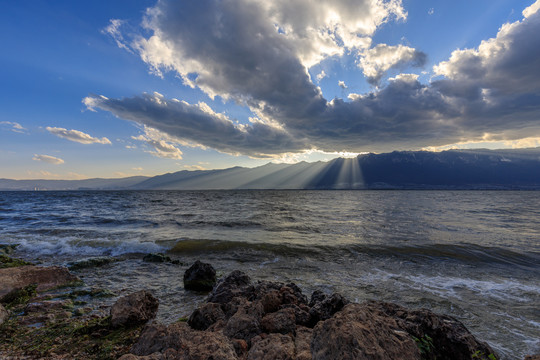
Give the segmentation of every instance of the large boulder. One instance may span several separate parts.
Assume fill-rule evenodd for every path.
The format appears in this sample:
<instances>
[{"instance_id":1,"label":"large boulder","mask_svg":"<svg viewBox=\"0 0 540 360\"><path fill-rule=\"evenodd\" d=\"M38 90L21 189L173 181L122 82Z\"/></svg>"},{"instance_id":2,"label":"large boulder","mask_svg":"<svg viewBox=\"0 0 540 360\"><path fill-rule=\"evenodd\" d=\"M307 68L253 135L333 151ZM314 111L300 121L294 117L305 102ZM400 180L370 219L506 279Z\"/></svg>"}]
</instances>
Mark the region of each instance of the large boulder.
<instances>
[{"instance_id":1,"label":"large boulder","mask_svg":"<svg viewBox=\"0 0 540 360\"><path fill-rule=\"evenodd\" d=\"M223 304L227 304L235 297L244 297L246 298L253 293L253 288L251 285L251 280L248 275L240 271L236 270L219 281L209 296L208 302Z\"/></svg>"},{"instance_id":2,"label":"large boulder","mask_svg":"<svg viewBox=\"0 0 540 360\"><path fill-rule=\"evenodd\" d=\"M233 345L229 339L219 332L201 331L191 329L186 323L176 323L168 326L155 324L146 327L141 334L138 341L131 349L132 354L140 356L148 356L156 353L167 354L163 358L169 359L214 360L236 360L238 359ZM133 359L142 359L140 358L130 358Z\"/></svg>"},{"instance_id":3,"label":"large boulder","mask_svg":"<svg viewBox=\"0 0 540 360\"><path fill-rule=\"evenodd\" d=\"M212 265L197 260L190 268L185 271L183 279L184 283L184 288L188 290L201 291L211 291L216 283L216 272Z\"/></svg>"},{"instance_id":4,"label":"large boulder","mask_svg":"<svg viewBox=\"0 0 540 360\"><path fill-rule=\"evenodd\" d=\"M263 336L259 336L253 339L253 344L247 355L247 360L292 360L296 359L295 352L295 344L293 339L289 335L275 334L276 333Z\"/></svg>"},{"instance_id":5,"label":"large boulder","mask_svg":"<svg viewBox=\"0 0 540 360\"><path fill-rule=\"evenodd\" d=\"M422 350L424 359L453 360L471 360L471 354L484 354L486 358L495 356L495 352L486 343L478 341L467 329L461 322L451 316L436 314L427 309L409 310L397 304L373 301L362 305L371 312L373 317L383 316L394 319L400 328L407 332L417 343Z\"/></svg>"},{"instance_id":6,"label":"large boulder","mask_svg":"<svg viewBox=\"0 0 540 360\"><path fill-rule=\"evenodd\" d=\"M311 352L314 360L333 360L337 359L348 360L369 360L374 359L383 360L406 359L410 360L421 359L421 354L414 340L404 331L398 325L395 320L389 317L375 316L362 304L349 304L331 318L318 323L314 329L311 344Z\"/></svg>"},{"instance_id":7,"label":"large boulder","mask_svg":"<svg viewBox=\"0 0 540 360\"><path fill-rule=\"evenodd\" d=\"M36 284L37 286L36 291L43 291L62 286L68 285L80 281L78 277L70 273L67 268L58 266L46 267L28 265L24 266L0 269L0 298L16 289L20 289L32 284Z\"/></svg>"},{"instance_id":8,"label":"large boulder","mask_svg":"<svg viewBox=\"0 0 540 360\"><path fill-rule=\"evenodd\" d=\"M142 290L120 298L119 298L111 308L110 312L111 318L111 323L113 327L118 327L123 326L128 327L143 324L154 318L157 313L159 302L152 294L144 290Z\"/></svg>"}]
</instances>

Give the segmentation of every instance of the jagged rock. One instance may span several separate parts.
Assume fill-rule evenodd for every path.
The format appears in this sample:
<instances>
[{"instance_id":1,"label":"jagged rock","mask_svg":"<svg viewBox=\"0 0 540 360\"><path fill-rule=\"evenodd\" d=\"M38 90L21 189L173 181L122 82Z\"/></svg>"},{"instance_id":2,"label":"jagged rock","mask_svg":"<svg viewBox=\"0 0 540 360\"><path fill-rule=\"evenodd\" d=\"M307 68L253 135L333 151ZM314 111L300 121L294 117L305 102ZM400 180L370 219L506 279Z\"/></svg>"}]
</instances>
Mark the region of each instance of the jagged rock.
<instances>
[{"instance_id":1,"label":"jagged rock","mask_svg":"<svg viewBox=\"0 0 540 360\"><path fill-rule=\"evenodd\" d=\"M535 354L537 355L527 355L524 360L540 360L540 354Z\"/></svg>"},{"instance_id":2,"label":"jagged rock","mask_svg":"<svg viewBox=\"0 0 540 360\"><path fill-rule=\"evenodd\" d=\"M243 339L249 343L252 338L260 334L262 331L260 322L262 318L263 310L262 304L259 302L247 302L246 305L239 307L235 314L229 318L223 330L223 333L230 338L239 339Z\"/></svg>"},{"instance_id":3,"label":"jagged rock","mask_svg":"<svg viewBox=\"0 0 540 360\"><path fill-rule=\"evenodd\" d=\"M142 290L120 298L119 298L111 308L110 312L111 318L111 323L113 327L127 326L126 327L142 324L156 317L159 304L159 301L151 294L144 290Z\"/></svg>"},{"instance_id":4,"label":"jagged rock","mask_svg":"<svg viewBox=\"0 0 540 360\"><path fill-rule=\"evenodd\" d=\"M265 336L258 336L252 340L252 346L247 355L247 360L295 360L295 346L294 341L289 335L275 334L270 334Z\"/></svg>"},{"instance_id":5,"label":"jagged rock","mask_svg":"<svg viewBox=\"0 0 540 360\"><path fill-rule=\"evenodd\" d=\"M376 316L363 305L359 304L349 304L329 319L319 322L314 329L311 344L311 352L314 360L333 360L337 359L350 360L369 360L374 359L383 360L406 359L410 360L421 359L420 352L414 340L398 326L396 321L389 317Z\"/></svg>"},{"instance_id":6,"label":"jagged rock","mask_svg":"<svg viewBox=\"0 0 540 360\"><path fill-rule=\"evenodd\" d=\"M36 291L43 291L57 287L64 286L76 282L80 282L80 279L76 276L70 273L67 268L58 266L46 267L42 267L30 265L1 269L0 270L0 298L14 290L22 288L32 284L37 284Z\"/></svg>"},{"instance_id":7,"label":"jagged rock","mask_svg":"<svg viewBox=\"0 0 540 360\"><path fill-rule=\"evenodd\" d=\"M226 316L222 309L220 304L214 303L207 303L202 306L194 311L191 315L188 320L188 324L194 329L199 330L204 330L208 329L211 325L215 324L219 320L225 320Z\"/></svg>"},{"instance_id":8,"label":"jagged rock","mask_svg":"<svg viewBox=\"0 0 540 360\"><path fill-rule=\"evenodd\" d=\"M279 333L283 334L294 333L296 326L296 319L294 309L290 308L285 308L273 313L268 314L262 318L261 325L263 330L268 333Z\"/></svg>"},{"instance_id":9,"label":"jagged rock","mask_svg":"<svg viewBox=\"0 0 540 360\"><path fill-rule=\"evenodd\" d=\"M162 358L167 360L178 359L203 360L238 360L233 344L222 333L214 332L193 330L186 323L176 323L168 326L154 324L146 327L141 334L138 341L131 349L132 354L141 356L150 355L157 353L161 353L167 355Z\"/></svg>"},{"instance_id":10,"label":"jagged rock","mask_svg":"<svg viewBox=\"0 0 540 360\"><path fill-rule=\"evenodd\" d=\"M311 324L314 325L319 321L325 320L330 318L337 312L341 310L349 301L339 294L335 293L330 296L318 293L312 296L310 304L312 304L309 313L311 317Z\"/></svg>"},{"instance_id":11,"label":"jagged rock","mask_svg":"<svg viewBox=\"0 0 540 360\"><path fill-rule=\"evenodd\" d=\"M93 258L89 258L76 261L68 263L67 266L70 270L80 270L80 269L96 267L103 266L120 260L113 257L95 257Z\"/></svg>"},{"instance_id":12,"label":"jagged rock","mask_svg":"<svg viewBox=\"0 0 540 360\"><path fill-rule=\"evenodd\" d=\"M430 348L430 351L425 351L424 358L428 359L449 360L471 360L471 354L478 353L484 354L487 357L492 354L495 356L495 352L485 343L478 341L466 328L463 324L456 319L449 316L436 314L427 309L413 310L408 310L396 304L380 302L369 302L363 305L375 316L386 316L396 320L397 324L420 344L425 348Z\"/></svg>"},{"instance_id":13,"label":"jagged rock","mask_svg":"<svg viewBox=\"0 0 540 360\"><path fill-rule=\"evenodd\" d=\"M216 283L216 272L212 265L197 260L184 274L183 280L185 289L199 291L211 291Z\"/></svg>"},{"instance_id":14,"label":"jagged rock","mask_svg":"<svg viewBox=\"0 0 540 360\"><path fill-rule=\"evenodd\" d=\"M283 309L288 308L292 309L294 312L296 323L297 325L308 326L312 323L311 316L309 313L310 309L308 305L302 304L297 305L293 304L290 304L282 306Z\"/></svg>"},{"instance_id":15,"label":"jagged rock","mask_svg":"<svg viewBox=\"0 0 540 360\"><path fill-rule=\"evenodd\" d=\"M6 309L5 309L3 305L0 304L0 326L6 320L8 319L9 315L9 314Z\"/></svg>"},{"instance_id":16,"label":"jagged rock","mask_svg":"<svg viewBox=\"0 0 540 360\"><path fill-rule=\"evenodd\" d=\"M228 304L234 297L243 297L248 298L253 292L253 288L251 285L251 280L248 275L240 271L236 270L227 276L219 281L209 296L208 302L223 304Z\"/></svg>"}]
</instances>

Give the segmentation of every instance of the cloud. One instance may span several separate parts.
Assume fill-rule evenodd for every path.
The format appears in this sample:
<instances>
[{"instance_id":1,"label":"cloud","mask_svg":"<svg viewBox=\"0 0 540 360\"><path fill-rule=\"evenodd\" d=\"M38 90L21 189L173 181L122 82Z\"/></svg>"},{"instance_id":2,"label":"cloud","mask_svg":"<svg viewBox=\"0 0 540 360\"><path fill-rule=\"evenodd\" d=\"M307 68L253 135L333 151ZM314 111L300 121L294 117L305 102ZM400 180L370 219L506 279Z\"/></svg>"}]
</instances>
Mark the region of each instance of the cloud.
<instances>
[{"instance_id":1,"label":"cloud","mask_svg":"<svg viewBox=\"0 0 540 360\"><path fill-rule=\"evenodd\" d=\"M433 15L434 13L434 8L430 8L428 11L428 15Z\"/></svg>"},{"instance_id":2,"label":"cloud","mask_svg":"<svg viewBox=\"0 0 540 360\"><path fill-rule=\"evenodd\" d=\"M373 85L378 85L383 76L391 69L400 69L405 67L408 65L418 67L425 65L428 56L425 53L404 45L391 46L384 44L379 44L373 48L366 51L360 60L359 65L363 70L364 75L366 76L369 83Z\"/></svg>"},{"instance_id":3,"label":"cloud","mask_svg":"<svg viewBox=\"0 0 540 360\"><path fill-rule=\"evenodd\" d=\"M32 159L36 161L40 161L56 165L59 165L64 163L64 160L59 158L47 155L42 155L34 154L34 156Z\"/></svg>"},{"instance_id":4,"label":"cloud","mask_svg":"<svg viewBox=\"0 0 540 360\"><path fill-rule=\"evenodd\" d=\"M321 81L323 78L327 77L327 75L323 69L316 77L317 81Z\"/></svg>"},{"instance_id":5,"label":"cloud","mask_svg":"<svg viewBox=\"0 0 540 360\"><path fill-rule=\"evenodd\" d=\"M145 126L145 134L136 137L132 137L133 140L143 141L153 149L153 150L147 152L157 157L181 160L183 154L181 150L172 144L176 141L169 136L155 129L150 128Z\"/></svg>"},{"instance_id":6,"label":"cloud","mask_svg":"<svg viewBox=\"0 0 540 360\"><path fill-rule=\"evenodd\" d=\"M46 130L55 135L62 138L72 141L84 144L91 144L95 143L104 144L111 144L110 140L105 137L101 138L95 138L83 132L76 130L68 130L64 128L50 127L46 127Z\"/></svg>"},{"instance_id":7,"label":"cloud","mask_svg":"<svg viewBox=\"0 0 540 360\"><path fill-rule=\"evenodd\" d=\"M344 81L338 81L338 86L343 89L347 89L348 88Z\"/></svg>"},{"instance_id":8,"label":"cloud","mask_svg":"<svg viewBox=\"0 0 540 360\"><path fill-rule=\"evenodd\" d=\"M502 26L495 38L485 40L475 49L456 50L449 59L434 66L435 78L428 83L421 83L416 74L398 74L368 93L349 95L347 100L335 99L328 101L309 75L308 68L321 59L350 52L359 58L359 64L368 80L377 85L388 72L425 64L425 54L409 46L371 45L371 37L376 28L388 21L407 17L399 1L361 1L355 6L345 6L347 1L321 2L316 6L307 1L207 0L189 3L163 0L149 10L145 18L146 35L134 38L129 44L156 73L172 71L182 78L185 84L202 90L211 97L217 96L248 108L255 115L249 123L239 124L223 114L215 112L205 103L192 104L156 94L144 94L127 98L113 99L93 94L82 100L89 109L101 109L194 145L207 147L231 154L244 154L255 157L278 157L282 154L303 152L315 149L326 152L388 151L398 149L414 149L485 139L511 141L540 134L540 24L540 16L534 4L524 11L525 19Z\"/></svg>"},{"instance_id":9,"label":"cloud","mask_svg":"<svg viewBox=\"0 0 540 360\"><path fill-rule=\"evenodd\" d=\"M11 131L19 133L24 133L25 129L26 130L23 126L16 122L4 121L0 121L0 125L4 125L11 126Z\"/></svg>"}]
</instances>

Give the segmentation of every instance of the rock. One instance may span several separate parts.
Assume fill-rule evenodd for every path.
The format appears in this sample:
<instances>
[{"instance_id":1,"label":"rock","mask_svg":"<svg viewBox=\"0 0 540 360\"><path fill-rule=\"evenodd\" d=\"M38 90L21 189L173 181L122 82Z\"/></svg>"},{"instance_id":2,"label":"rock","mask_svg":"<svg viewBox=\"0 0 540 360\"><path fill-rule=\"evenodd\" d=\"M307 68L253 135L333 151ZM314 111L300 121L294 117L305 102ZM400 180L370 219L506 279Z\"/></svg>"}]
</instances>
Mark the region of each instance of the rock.
<instances>
[{"instance_id":1,"label":"rock","mask_svg":"<svg viewBox=\"0 0 540 360\"><path fill-rule=\"evenodd\" d=\"M296 327L295 347L296 359L299 360L310 360L312 359L310 346L312 337L313 329L307 327L301 326Z\"/></svg>"},{"instance_id":2,"label":"rock","mask_svg":"<svg viewBox=\"0 0 540 360\"><path fill-rule=\"evenodd\" d=\"M0 325L9 318L9 314L6 309L5 309L3 305L0 304Z\"/></svg>"},{"instance_id":3,"label":"rock","mask_svg":"<svg viewBox=\"0 0 540 360\"><path fill-rule=\"evenodd\" d=\"M413 310L408 310L396 304L380 302L368 302L364 306L368 309L376 316L386 316L395 319L400 328L407 332L418 343L419 347L424 348L423 354L426 358L442 360L471 360L471 354L479 353L485 354L486 358L491 355L496 356L494 351L485 343L478 341L466 328L463 324L454 318L449 316L436 314L427 309Z\"/></svg>"},{"instance_id":4,"label":"rock","mask_svg":"<svg viewBox=\"0 0 540 360\"><path fill-rule=\"evenodd\" d=\"M205 330L215 323L219 320L225 320L226 318L225 314L222 309L220 304L214 303L207 303L202 306L194 311L191 315L188 320L188 324L194 329L199 330Z\"/></svg>"},{"instance_id":5,"label":"rock","mask_svg":"<svg viewBox=\"0 0 540 360\"><path fill-rule=\"evenodd\" d=\"M146 254L143 258L143 261L148 262L153 262L160 263L167 262L171 262L171 258L170 257L165 255L162 253L148 253L150 254Z\"/></svg>"},{"instance_id":6,"label":"rock","mask_svg":"<svg viewBox=\"0 0 540 360\"><path fill-rule=\"evenodd\" d=\"M93 258L89 258L80 260L73 262L68 263L67 266L70 270L78 270L86 268L90 268L97 267L109 264L120 260L113 257L95 257Z\"/></svg>"},{"instance_id":7,"label":"rock","mask_svg":"<svg viewBox=\"0 0 540 360\"><path fill-rule=\"evenodd\" d=\"M319 293L312 297L310 304L312 304L309 313L311 317L311 325L315 325L319 321L325 320L330 318L338 311L342 309L349 301L339 294L335 293L330 296Z\"/></svg>"},{"instance_id":8,"label":"rock","mask_svg":"<svg viewBox=\"0 0 540 360\"><path fill-rule=\"evenodd\" d=\"M372 359L383 360L406 359L410 360L421 359L421 354L414 340L404 331L400 328L395 320L389 317L376 316L362 304L349 304L329 319L319 322L314 329L311 344L311 352L314 360L333 360L337 359L350 360L367 360Z\"/></svg>"},{"instance_id":9,"label":"rock","mask_svg":"<svg viewBox=\"0 0 540 360\"><path fill-rule=\"evenodd\" d=\"M219 281L209 296L208 302L223 304L228 304L234 297L243 297L248 298L253 292L253 288L251 285L251 280L248 275L240 271L236 270L227 276Z\"/></svg>"},{"instance_id":10,"label":"rock","mask_svg":"<svg viewBox=\"0 0 540 360\"><path fill-rule=\"evenodd\" d=\"M110 312L111 318L111 323L113 327L125 326L126 327L143 324L152 319L156 316L159 304L159 301L147 291L142 290L120 298L119 298L111 308Z\"/></svg>"},{"instance_id":11,"label":"rock","mask_svg":"<svg viewBox=\"0 0 540 360\"><path fill-rule=\"evenodd\" d=\"M202 291L211 291L216 283L216 272L214 268L209 264L197 260L184 274L184 288L189 290Z\"/></svg>"},{"instance_id":12,"label":"rock","mask_svg":"<svg viewBox=\"0 0 540 360\"><path fill-rule=\"evenodd\" d=\"M259 301L255 303L249 303L239 308L233 316L229 318L222 332L227 336L231 338L244 340L249 343L252 338L258 335L262 332L260 323L263 311L262 305Z\"/></svg>"},{"instance_id":13,"label":"rock","mask_svg":"<svg viewBox=\"0 0 540 360\"><path fill-rule=\"evenodd\" d=\"M141 334L138 341L131 349L131 354L142 356L160 353L167 355L162 358L167 359L216 360L238 360L233 344L222 333L214 332L193 330L186 323L176 323L168 326L154 324L146 327Z\"/></svg>"},{"instance_id":14,"label":"rock","mask_svg":"<svg viewBox=\"0 0 540 360\"><path fill-rule=\"evenodd\" d=\"M268 333L279 333L283 334L294 333L296 328L296 319L294 309L290 308L285 308L273 313L268 314L262 318L261 325L263 330Z\"/></svg>"},{"instance_id":15,"label":"rock","mask_svg":"<svg viewBox=\"0 0 540 360\"><path fill-rule=\"evenodd\" d=\"M540 354L535 354L537 355L527 355L524 360L540 360Z\"/></svg>"},{"instance_id":16,"label":"rock","mask_svg":"<svg viewBox=\"0 0 540 360\"><path fill-rule=\"evenodd\" d=\"M17 244L0 244L0 254L7 255L8 255L12 254L19 245Z\"/></svg>"},{"instance_id":17,"label":"rock","mask_svg":"<svg viewBox=\"0 0 540 360\"><path fill-rule=\"evenodd\" d=\"M22 266L27 265L32 265L32 263L26 261L21 259L15 258L2 254L0 254L0 269L3 268L9 268Z\"/></svg>"},{"instance_id":18,"label":"rock","mask_svg":"<svg viewBox=\"0 0 540 360\"><path fill-rule=\"evenodd\" d=\"M16 289L20 289L32 284L37 284L37 291L43 291L58 287L80 282L80 280L77 276L70 274L67 268L58 266L44 267L28 265L17 267L0 269L0 298L12 291Z\"/></svg>"},{"instance_id":19,"label":"rock","mask_svg":"<svg viewBox=\"0 0 540 360\"><path fill-rule=\"evenodd\" d=\"M291 360L296 359L295 354L295 347L293 339L289 335L275 334L270 334L264 337L260 336L253 339L253 344L247 355L247 360Z\"/></svg>"}]
</instances>

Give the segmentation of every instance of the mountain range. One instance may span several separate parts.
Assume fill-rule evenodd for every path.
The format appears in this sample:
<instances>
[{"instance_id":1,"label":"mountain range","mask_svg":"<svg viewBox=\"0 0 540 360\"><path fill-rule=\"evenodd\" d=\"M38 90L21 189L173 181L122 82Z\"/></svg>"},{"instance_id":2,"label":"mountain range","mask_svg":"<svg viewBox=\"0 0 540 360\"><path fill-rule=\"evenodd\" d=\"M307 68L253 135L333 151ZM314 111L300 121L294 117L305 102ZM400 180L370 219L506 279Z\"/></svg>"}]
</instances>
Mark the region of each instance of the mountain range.
<instances>
[{"instance_id":1,"label":"mountain range","mask_svg":"<svg viewBox=\"0 0 540 360\"><path fill-rule=\"evenodd\" d=\"M139 176L116 179L56 180L20 180L0 179L0 190L192 190L247 189L540 189L540 148L492 150L479 149L469 150L451 150L439 152L417 151L398 151L380 154L364 154L354 158L339 158L326 162L283 164L270 163L254 168L235 167L226 169L214 170L181 171L150 177Z\"/></svg>"}]
</instances>

